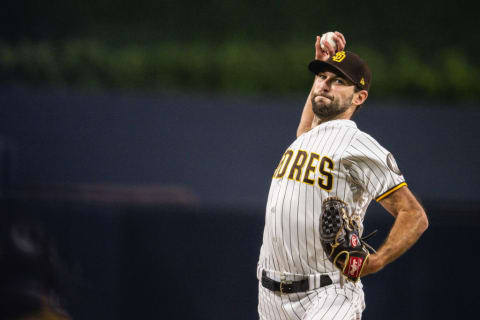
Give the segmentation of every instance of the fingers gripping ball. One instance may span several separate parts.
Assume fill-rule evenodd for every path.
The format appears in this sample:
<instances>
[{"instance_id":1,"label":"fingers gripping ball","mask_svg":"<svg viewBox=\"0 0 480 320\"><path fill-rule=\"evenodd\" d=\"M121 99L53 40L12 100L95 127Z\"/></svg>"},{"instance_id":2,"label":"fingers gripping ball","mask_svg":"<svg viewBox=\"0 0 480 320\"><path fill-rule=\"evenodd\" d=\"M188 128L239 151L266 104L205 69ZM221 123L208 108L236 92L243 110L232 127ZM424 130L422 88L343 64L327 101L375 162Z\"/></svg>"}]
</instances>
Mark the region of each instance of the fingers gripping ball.
<instances>
[{"instance_id":1,"label":"fingers gripping ball","mask_svg":"<svg viewBox=\"0 0 480 320\"><path fill-rule=\"evenodd\" d=\"M322 211L320 225L320 234L322 246L327 255L329 260L345 275L348 280L355 282L360 278L361 272L369 257L370 251L374 251L359 235L359 228L357 222L349 217L349 209L346 203L335 197L331 197L324 200L322 204Z\"/></svg>"},{"instance_id":2,"label":"fingers gripping ball","mask_svg":"<svg viewBox=\"0 0 480 320\"><path fill-rule=\"evenodd\" d=\"M320 44L323 51L328 51L324 44L325 41L329 43L332 48L336 51L337 51L337 44L335 40L334 39L335 33L333 32L328 32L324 34L323 34L320 41Z\"/></svg>"}]
</instances>

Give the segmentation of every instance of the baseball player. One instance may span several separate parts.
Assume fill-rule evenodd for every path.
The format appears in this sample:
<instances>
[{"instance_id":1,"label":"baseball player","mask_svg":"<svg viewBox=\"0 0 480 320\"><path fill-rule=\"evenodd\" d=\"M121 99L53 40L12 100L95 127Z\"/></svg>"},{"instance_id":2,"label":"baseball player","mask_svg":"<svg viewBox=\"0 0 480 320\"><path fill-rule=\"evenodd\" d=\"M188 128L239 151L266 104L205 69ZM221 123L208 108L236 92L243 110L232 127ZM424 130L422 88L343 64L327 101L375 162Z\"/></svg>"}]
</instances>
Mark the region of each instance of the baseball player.
<instances>
[{"instance_id":1,"label":"baseball player","mask_svg":"<svg viewBox=\"0 0 480 320\"><path fill-rule=\"evenodd\" d=\"M315 75L314 83L303 110L295 141L287 148L273 174L266 209L265 226L257 270L257 277L259 281L259 299L258 310L260 319L276 320L283 319L360 319L365 306L361 281L354 282L348 281L329 259L322 248L319 227L323 201L330 197L336 197L348 205L350 218L358 220L361 235L366 209L373 198L395 217L395 221L384 243L376 253L371 254L360 272L360 277L377 272L396 259L415 243L428 226L428 221L424 210L410 191L392 155L373 138L360 130L351 119L354 114L367 100L371 79L371 73L366 63L355 53L344 51L346 41L341 33L335 32L333 38L335 46L317 36L315 59L308 66Z\"/></svg>"}]
</instances>

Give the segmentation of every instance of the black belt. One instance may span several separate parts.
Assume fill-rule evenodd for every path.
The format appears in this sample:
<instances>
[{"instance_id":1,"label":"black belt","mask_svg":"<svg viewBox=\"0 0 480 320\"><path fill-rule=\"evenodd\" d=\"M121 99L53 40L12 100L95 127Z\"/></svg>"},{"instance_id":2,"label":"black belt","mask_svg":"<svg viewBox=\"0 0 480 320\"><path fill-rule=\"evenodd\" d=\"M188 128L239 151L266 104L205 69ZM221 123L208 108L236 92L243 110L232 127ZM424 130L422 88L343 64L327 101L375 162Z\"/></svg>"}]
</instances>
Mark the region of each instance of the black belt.
<instances>
[{"instance_id":1,"label":"black belt","mask_svg":"<svg viewBox=\"0 0 480 320\"><path fill-rule=\"evenodd\" d=\"M263 271L261 280L262 286L272 291L278 291L284 294L294 293L301 292L305 292L309 290L309 283L308 279L297 281L286 281L278 282L267 277L265 271ZM328 286L333 283L331 279L328 275L321 275L320 280L320 287Z\"/></svg>"}]
</instances>

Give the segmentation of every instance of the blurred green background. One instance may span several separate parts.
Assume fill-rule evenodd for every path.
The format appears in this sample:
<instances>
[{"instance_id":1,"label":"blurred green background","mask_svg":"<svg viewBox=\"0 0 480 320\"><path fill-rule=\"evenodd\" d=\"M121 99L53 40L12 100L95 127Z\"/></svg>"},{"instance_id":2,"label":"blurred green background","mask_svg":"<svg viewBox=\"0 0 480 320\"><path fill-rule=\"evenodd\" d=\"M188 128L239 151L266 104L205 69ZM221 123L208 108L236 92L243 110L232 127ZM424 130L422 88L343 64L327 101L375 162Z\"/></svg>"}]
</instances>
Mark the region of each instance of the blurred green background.
<instances>
[{"instance_id":1,"label":"blurred green background","mask_svg":"<svg viewBox=\"0 0 480 320\"><path fill-rule=\"evenodd\" d=\"M152 91L163 90L250 94L305 93L311 85L312 78L305 66L313 58L315 35L332 30L338 30L346 34L348 50L356 51L366 59L373 72L372 96L382 98L395 98L411 97L434 100L465 101L477 100L480 96L480 64L476 58L480 43L477 21L478 14L463 1L418 2L413 0L356 2L350 1L222 1L218 0L196 1L158 1L148 0L126 1L101 0L93 1L59 1L40 2L23 0L4 4L1 22L0 45L0 82L11 82L76 86L90 88L116 88Z\"/></svg>"}]
</instances>

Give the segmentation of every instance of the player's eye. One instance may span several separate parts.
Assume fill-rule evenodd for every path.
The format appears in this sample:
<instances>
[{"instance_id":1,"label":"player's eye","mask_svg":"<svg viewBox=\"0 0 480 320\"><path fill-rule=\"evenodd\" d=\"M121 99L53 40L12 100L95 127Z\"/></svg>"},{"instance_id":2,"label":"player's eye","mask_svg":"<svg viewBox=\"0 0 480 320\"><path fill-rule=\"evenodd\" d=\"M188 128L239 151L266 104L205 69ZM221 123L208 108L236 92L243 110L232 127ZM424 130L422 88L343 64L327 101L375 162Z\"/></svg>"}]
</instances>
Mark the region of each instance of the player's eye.
<instances>
[{"instance_id":1,"label":"player's eye","mask_svg":"<svg viewBox=\"0 0 480 320\"><path fill-rule=\"evenodd\" d=\"M346 82L342 79L338 78L333 81L337 84L344 85L345 83Z\"/></svg>"}]
</instances>

